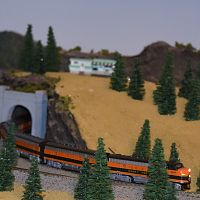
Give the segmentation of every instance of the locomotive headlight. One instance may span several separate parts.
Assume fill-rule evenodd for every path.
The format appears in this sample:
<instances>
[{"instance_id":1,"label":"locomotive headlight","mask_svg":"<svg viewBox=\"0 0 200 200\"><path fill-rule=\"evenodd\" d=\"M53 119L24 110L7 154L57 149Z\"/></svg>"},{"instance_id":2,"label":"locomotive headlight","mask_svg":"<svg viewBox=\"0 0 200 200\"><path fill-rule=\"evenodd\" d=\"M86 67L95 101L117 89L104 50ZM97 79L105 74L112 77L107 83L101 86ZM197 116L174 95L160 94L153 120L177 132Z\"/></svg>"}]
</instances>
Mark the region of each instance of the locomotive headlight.
<instances>
[{"instance_id":1,"label":"locomotive headlight","mask_svg":"<svg viewBox=\"0 0 200 200\"><path fill-rule=\"evenodd\" d=\"M189 167L188 172L191 172L191 169Z\"/></svg>"}]
</instances>

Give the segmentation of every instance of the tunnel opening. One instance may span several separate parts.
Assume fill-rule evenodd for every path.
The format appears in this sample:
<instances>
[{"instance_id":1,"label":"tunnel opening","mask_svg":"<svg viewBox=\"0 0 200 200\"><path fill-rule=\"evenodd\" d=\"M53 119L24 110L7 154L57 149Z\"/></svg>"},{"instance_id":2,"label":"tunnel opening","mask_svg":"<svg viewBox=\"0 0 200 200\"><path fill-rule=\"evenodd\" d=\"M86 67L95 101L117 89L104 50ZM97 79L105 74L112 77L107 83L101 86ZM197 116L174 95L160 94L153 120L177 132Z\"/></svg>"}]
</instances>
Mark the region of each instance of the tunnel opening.
<instances>
[{"instance_id":1,"label":"tunnel opening","mask_svg":"<svg viewBox=\"0 0 200 200\"><path fill-rule=\"evenodd\" d=\"M27 135L31 135L32 124L32 120L31 115L28 109L22 106L15 106L15 107L12 113L11 120L11 121L15 123L17 130L18 133L27 134Z\"/></svg>"}]
</instances>

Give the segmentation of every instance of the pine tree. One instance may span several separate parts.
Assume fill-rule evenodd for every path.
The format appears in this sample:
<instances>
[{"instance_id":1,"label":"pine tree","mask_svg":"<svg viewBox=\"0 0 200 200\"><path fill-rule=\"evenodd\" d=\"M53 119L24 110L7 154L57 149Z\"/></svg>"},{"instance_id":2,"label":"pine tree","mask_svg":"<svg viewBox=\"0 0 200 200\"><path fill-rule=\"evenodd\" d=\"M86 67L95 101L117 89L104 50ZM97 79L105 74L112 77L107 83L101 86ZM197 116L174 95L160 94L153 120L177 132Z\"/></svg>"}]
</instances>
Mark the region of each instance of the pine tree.
<instances>
[{"instance_id":1,"label":"pine tree","mask_svg":"<svg viewBox=\"0 0 200 200\"><path fill-rule=\"evenodd\" d=\"M44 56L44 52L43 47L41 41L38 41L36 45L35 53L34 58L34 72L39 74L43 74L45 73L45 69Z\"/></svg>"},{"instance_id":2,"label":"pine tree","mask_svg":"<svg viewBox=\"0 0 200 200\"><path fill-rule=\"evenodd\" d=\"M26 188L25 189L22 200L41 200L43 199L42 194L42 190L43 192L41 185L39 171L38 167L38 163L36 159L37 158L33 158L31 164L31 166L29 170L29 174L27 179L26 180L24 188Z\"/></svg>"},{"instance_id":3,"label":"pine tree","mask_svg":"<svg viewBox=\"0 0 200 200\"><path fill-rule=\"evenodd\" d=\"M197 188L197 192L200 192L200 172L199 175L197 178L197 183L196 181Z\"/></svg>"},{"instance_id":4,"label":"pine tree","mask_svg":"<svg viewBox=\"0 0 200 200\"><path fill-rule=\"evenodd\" d=\"M104 147L105 146L102 138L99 138L98 141L98 145L95 157L96 164L94 164L93 168L92 181L91 179L92 185L92 187L90 187L89 196L88 200L114 200L114 197L112 189L111 180L109 177L109 169L107 165L107 158L106 153Z\"/></svg>"},{"instance_id":5,"label":"pine tree","mask_svg":"<svg viewBox=\"0 0 200 200\"><path fill-rule=\"evenodd\" d=\"M121 91L125 91L126 89L127 80L124 70L124 68L121 56L118 56L117 61L115 66L114 71L112 74L111 78L110 87L112 89L120 92Z\"/></svg>"},{"instance_id":6,"label":"pine tree","mask_svg":"<svg viewBox=\"0 0 200 200\"><path fill-rule=\"evenodd\" d=\"M7 162L8 160L6 156L6 152L4 149L2 152L1 150L0 157L0 170L1 168L0 173L0 191L9 191L13 190L14 182L15 178L12 172L12 168L9 166Z\"/></svg>"},{"instance_id":7,"label":"pine tree","mask_svg":"<svg viewBox=\"0 0 200 200\"><path fill-rule=\"evenodd\" d=\"M74 198L77 200L88 200L89 196L90 187L91 187L90 181L91 175L91 168L89 164L89 162L87 158L85 158L85 160L83 162L83 166L81 170L81 172L79 176L79 179L74 192Z\"/></svg>"},{"instance_id":8,"label":"pine tree","mask_svg":"<svg viewBox=\"0 0 200 200\"><path fill-rule=\"evenodd\" d=\"M145 120L145 121L142 128L141 127L141 132L137 142L136 143L135 151L134 152L133 157L139 160L141 160L145 161L149 160L151 150L150 133L150 129L149 120Z\"/></svg>"},{"instance_id":9,"label":"pine tree","mask_svg":"<svg viewBox=\"0 0 200 200\"><path fill-rule=\"evenodd\" d=\"M6 151L7 155L7 156L9 159L8 163L11 167L12 169L15 165L16 167L17 161L17 155L15 141L15 137L16 127L14 123L12 124L11 124L8 130L8 134L5 140L5 148L7 152Z\"/></svg>"},{"instance_id":10,"label":"pine tree","mask_svg":"<svg viewBox=\"0 0 200 200\"><path fill-rule=\"evenodd\" d=\"M34 70L34 44L32 32L32 25L28 24L27 30L25 35L24 44L24 45L23 49L21 53L20 62L19 64L21 69L24 69L22 70L33 72Z\"/></svg>"},{"instance_id":11,"label":"pine tree","mask_svg":"<svg viewBox=\"0 0 200 200\"><path fill-rule=\"evenodd\" d=\"M179 162L180 161L179 156L179 154L176 147L176 143L172 143L171 148L169 161L172 162Z\"/></svg>"},{"instance_id":12,"label":"pine tree","mask_svg":"<svg viewBox=\"0 0 200 200\"><path fill-rule=\"evenodd\" d=\"M192 83L192 85L190 93L188 102L186 104L184 113L184 117L186 121L188 121L199 120L200 118L200 81L196 80L195 79Z\"/></svg>"},{"instance_id":13,"label":"pine tree","mask_svg":"<svg viewBox=\"0 0 200 200\"><path fill-rule=\"evenodd\" d=\"M189 94L191 90L193 78L191 66L191 64L192 63L188 62L186 70L184 74L184 77L182 81L181 82L181 86L179 90L178 96L183 97L187 99L189 98Z\"/></svg>"},{"instance_id":14,"label":"pine tree","mask_svg":"<svg viewBox=\"0 0 200 200\"><path fill-rule=\"evenodd\" d=\"M149 178L148 182L145 186L144 196L143 196L145 200L154 200L152 199L161 200L176 200L175 192L174 190L168 181L168 175L166 169L166 164L164 160L164 151L161 140L157 138L155 142L149 162L149 170L148 168Z\"/></svg>"},{"instance_id":15,"label":"pine tree","mask_svg":"<svg viewBox=\"0 0 200 200\"><path fill-rule=\"evenodd\" d=\"M144 85L144 81L139 67L139 63L138 58L135 62L134 68L132 74L131 78L130 79L130 83L128 89L128 95L132 97L133 99L142 100L144 98L145 92Z\"/></svg>"},{"instance_id":16,"label":"pine tree","mask_svg":"<svg viewBox=\"0 0 200 200\"><path fill-rule=\"evenodd\" d=\"M200 80L200 62L197 69L196 79Z\"/></svg>"},{"instance_id":17,"label":"pine tree","mask_svg":"<svg viewBox=\"0 0 200 200\"><path fill-rule=\"evenodd\" d=\"M176 113L176 100L175 85L173 75L172 59L172 55L170 54L169 53L166 57L165 66L162 74L156 89L153 93L154 102L157 106L158 104L158 112L162 115L171 115Z\"/></svg>"},{"instance_id":18,"label":"pine tree","mask_svg":"<svg viewBox=\"0 0 200 200\"><path fill-rule=\"evenodd\" d=\"M46 70L49 71L58 71L59 60L59 56L57 47L56 46L56 41L55 39L53 30L51 26L50 26L48 30L48 35L46 51L46 60L45 58L46 66Z\"/></svg>"},{"instance_id":19,"label":"pine tree","mask_svg":"<svg viewBox=\"0 0 200 200\"><path fill-rule=\"evenodd\" d=\"M13 167L16 165L17 161L17 155L15 147L15 140L14 136L15 132L15 127L13 123L9 128L8 132L3 148L0 153L0 191L9 191L13 189L14 177L13 173L12 172Z\"/></svg>"}]
</instances>

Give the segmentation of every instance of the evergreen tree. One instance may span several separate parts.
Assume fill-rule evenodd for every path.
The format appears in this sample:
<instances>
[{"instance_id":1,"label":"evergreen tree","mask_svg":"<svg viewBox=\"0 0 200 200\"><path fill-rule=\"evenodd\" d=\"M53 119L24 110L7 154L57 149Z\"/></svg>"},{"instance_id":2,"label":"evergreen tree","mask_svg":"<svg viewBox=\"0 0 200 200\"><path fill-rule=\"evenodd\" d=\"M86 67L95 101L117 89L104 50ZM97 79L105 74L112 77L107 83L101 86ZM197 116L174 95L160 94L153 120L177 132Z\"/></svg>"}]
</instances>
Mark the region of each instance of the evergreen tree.
<instances>
[{"instance_id":1,"label":"evergreen tree","mask_svg":"<svg viewBox=\"0 0 200 200\"><path fill-rule=\"evenodd\" d=\"M157 138L155 142L149 162L149 170L148 168L149 178L148 182L145 186L144 197L145 200L154 200L152 199L161 200L176 200L175 192L173 187L172 187L168 181L168 176L166 168L166 164L164 160L164 151L161 140Z\"/></svg>"},{"instance_id":2,"label":"evergreen tree","mask_svg":"<svg viewBox=\"0 0 200 200\"><path fill-rule=\"evenodd\" d=\"M156 89L153 93L153 96L155 104L158 105L158 112L162 115L171 115L176 113L176 100L175 85L173 75L172 58L171 54L168 54L166 58L165 65L164 69L158 84Z\"/></svg>"},{"instance_id":3,"label":"evergreen tree","mask_svg":"<svg viewBox=\"0 0 200 200\"><path fill-rule=\"evenodd\" d=\"M0 153L0 191L9 191L13 189L14 177L13 173L12 172L13 167L16 165L17 161L17 155L15 147L15 138L14 140L15 128L13 123L9 128L8 132L3 148Z\"/></svg>"},{"instance_id":4,"label":"evergreen tree","mask_svg":"<svg viewBox=\"0 0 200 200\"><path fill-rule=\"evenodd\" d=\"M46 60L45 58L46 66L46 70L49 71L58 71L59 60L59 56L57 47L56 46L56 41L55 39L53 30L51 26L50 26L48 30L48 35L46 51Z\"/></svg>"},{"instance_id":5,"label":"evergreen tree","mask_svg":"<svg viewBox=\"0 0 200 200\"><path fill-rule=\"evenodd\" d=\"M7 162L8 160L6 156L6 152L4 149L2 152L1 150L0 157L0 170L1 168L0 173L0 191L9 191L13 190L13 186L15 178L12 172L12 168L9 166Z\"/></svg>"},{"instance_id":6,"label":"evergreen tree","mask_svg":"<svg viewBox=\"0 0 200 200\"><path fill-rule=\"evenodd\" d=\"M26 180L24 188L26 188L25 189L22 200L41 200L43 199L42 194L42 190L43 192L41 185L39 171L38 167L38 163L36 159L37 158L33 158L31 164L31 166L29 170L29 174L27 179Z\"/></svg>"},{"instance_id":7,"label":"evergreen tree","mask_svg":"<svg viewBox=\"0 0 200 200\"><path fill-rule=\"evenodd\" d=\"M172 143L171 148L169 161L172 162L179 162L180 161L179 156L179 154L176 147L176 143Z\"/></svg>"},{"instance_id":8,"label":"evergreen tree","mask_svg":"<svg viewBox=\"0 0 200 200\"><path fill-rule=\"evenodd\" d=\"M149 160L151 149L150 133L150 129L149 120L145 120L145 121L142 128L141 127L141 132L137 142L136 143L135 151L134 152L133 157L137 159L145 161Z\"/></svg>"},{"instance_id":9,"label":"evergreen tree","mask_svg":"<svg viewBox=\"0 0 200 200\"><path fill-rule=\"evenodd\" d=\"M186 70L184 74L184 77L182 81L181 82L181 86L179 90L178 96L183 97L187 99L189 98L189 94L191 90L193 78L191 66L190 62L188 62Z\"/></svg>"},{"instance_id":10,"label":"evergreen tree","mask_svg":"<svg viewBox=\"0 0 200 200\"><path fill-rule=\"evenodd\" d=\"M200 63L199 63L196 76L196 79L200 80Z\"/></svg>"},{"instance_id":11,"label":"evergreen tree","mask_svg":"<svg viewBox=\"0 0 200 200\"><path fill-rule=\"evenodd\" d=\"M91 175L91 170L88 159L86 157L85 160L83 162L83 166L81 170L81 172L79 176L79 179L74 192L74 198L77 200L88 200L89 196L90 187L91 187L90 181Z\"/></svg>"},{"instance_id":12,"label":"evergreen tree","mask_svg":"<svg viewBox=\"0 0 200 200\"><path fill-rule=\"evenodd\" d=\"M44 56L44 52L43 47L41 41L38 41L36 45L34 60L34 72L39 74L43 74L45 73L45 69Z\"/></svg>"},{"instance_id":13,"label":"evergreen tree","mask_svg":"<svg viewBox=\"0 0 200 200\"><path fill-rule=\"evenodd\" d=\"M124 70L124 68L121 56L118 56L116 64L114 70L114 72L112 73L110 85L111 89L121 92L119 91L125 91L126 89L127 80Z\"/></svg>"},{"instance_id":14,"label":"evergreen tree","mask_svg":"<svg viewBox=\"0 0 200 200\"><path fill-rule=\"evenodd\" d=\"M200 81L198 80L194 80L192 83L192 85L190 93L188 102L186 104L184 113L184 117L186 121L188 121L199 120L200 118L200 105L199 107L200 103Z\"/></svg>"},{"instance_id":15,"label":"evergreen tree","mask_svg":"<svg viewBox=\"0 0 200 200\"><path fill-rule=\"evenodd\" d=\"M128 95L132 97L133 99L142 100L144 98L145 92L144 86L144 82L139 66L139 61L137 60L136 59L134 68L132 74L132 75L130 79L130 83L128 89Z\"/></svg>"},{"instance_id":16,"label":"evergreen tree","mask_svg":"<svg viewBox=\"0 0 200 200\"><path fill-rule=\"evenodd\" d=\"M92 185L90 188L88 200L114 200L114 197L112 189L111 180L109 177L109 169L107 165L107 156L104 147L105 146L102 138L99 138L98 141L98 145L97 150L95 155L96 165L95 163L93 169L92 180L91 178Z\"/></svg>"},{"instance_id":17,"label":"evergreen tree","mask_svg":"<svg viewBox=\"0 0 200 200\"><path fill-rule=\"evenodd\" d=\"M24 69L22 70L33 72L34 70L34 44L32 32L32 25L28 24L27 30L25 35L24 44L23 51L22 49L20 60L20 64L19 64L21 69Z\"/></svg>"},{"instance_id":18,"label":"evergreen tree","mask_svg":"<svg viewBox=\"0 0 200 200\"><path fill-rule=\"evenodd\" d=\"M197 178L197 183L196 181L197 188L197 192L200 192L200 173L199 176Z\"/></svg>"}]
</instances>

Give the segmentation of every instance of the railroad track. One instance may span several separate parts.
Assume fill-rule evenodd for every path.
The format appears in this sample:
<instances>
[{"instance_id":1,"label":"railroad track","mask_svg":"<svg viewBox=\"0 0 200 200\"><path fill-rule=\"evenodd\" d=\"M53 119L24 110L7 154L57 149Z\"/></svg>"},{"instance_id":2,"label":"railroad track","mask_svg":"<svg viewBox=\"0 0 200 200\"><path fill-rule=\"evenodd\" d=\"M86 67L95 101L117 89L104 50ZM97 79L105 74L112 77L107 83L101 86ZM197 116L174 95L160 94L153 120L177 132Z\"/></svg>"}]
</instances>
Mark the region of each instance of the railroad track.
<instances>
[{"instance_id":1,"label":"railroad track","mask_svg":"<svg viewBox=\"0 0 200 200\"><path fill-rule=\"evenodd\" d=\"M125 182L114 180L112 180L114 186L127 187L127 186L132 187L137 190L139 191L143 190L144 186L144 185L129 183L130 182ZM40 169L39 173L45 176L53 176L66 178L75 179L77 180L78 178L78 174L72 175L66 174L62 174L50 172L45 171L41 170ZM177 191L178 196L181 197L183 195L186 197L184 198L193 199L200 199L200 194L191 192ZM14 171L18 171L28 173L29 168L18 167L14 167ZM130 187L129 189L131 189Z\"/></svg>"},{"instance_id":2,"label":"railroad track","mask_svg":"<svg viewBox=\"0 0 200 200\"><path fill-rule=\"evenodd\" d=\"M76 172L71 172L77 175L72 176L74 175L63 174L50 172L49 172L41 170L39 170L39 173L46 176L52 176L63 177L67 178L78 179L78 176ZM124 186L130 185L129 186L133 185L133 184L133 183L125 182L117 180L112 180L115 185ZM18 167L14 167L13 170L24 172L28 173L28 170L30 169L26 168ZM134 184L135 185L139 186L137 187L142 187L142 185L136 184ZM63 171L65 171L64 169Z\"/></svg>"},{"instance_id":3,"label":"railroad track","mask_svg":"<svg viewBox=\"0 0 200 200\"><path fill-rule=\"evenodd\" d=\"M72 178L76 179L79 177L77 176L73 176L65 174L54 173L41 170L39 170L39 173L47 176L56 176L61 177ZM14 167L13 170L21 171L24 172L28 173L28 170L30 169L26 168L18 167Z\"/></svg>"}]
</instances>

